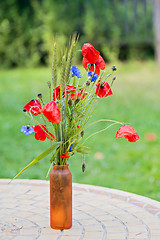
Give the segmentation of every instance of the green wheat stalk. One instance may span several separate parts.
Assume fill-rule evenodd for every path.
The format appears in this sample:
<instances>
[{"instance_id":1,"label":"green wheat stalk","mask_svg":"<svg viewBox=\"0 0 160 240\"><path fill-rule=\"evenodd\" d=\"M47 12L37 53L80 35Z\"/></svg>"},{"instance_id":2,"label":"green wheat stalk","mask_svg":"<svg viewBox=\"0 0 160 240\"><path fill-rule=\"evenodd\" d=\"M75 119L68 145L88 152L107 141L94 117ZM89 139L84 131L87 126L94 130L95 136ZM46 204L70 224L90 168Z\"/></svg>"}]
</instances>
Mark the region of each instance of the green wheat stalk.
<instances>
[{"instance_id":1,"label":"green wheat stalk","mask_svg":"<svg viewBox=\"0 0 160 240\"><path fill-rule=\"evenodd\" d=\"M56 43L55 41L53 48L53 54L52 69L52 79L53 87L56 88L57 82L57 70L58 66L57 61L57 50Z\"/></svg>"}]
</instances>

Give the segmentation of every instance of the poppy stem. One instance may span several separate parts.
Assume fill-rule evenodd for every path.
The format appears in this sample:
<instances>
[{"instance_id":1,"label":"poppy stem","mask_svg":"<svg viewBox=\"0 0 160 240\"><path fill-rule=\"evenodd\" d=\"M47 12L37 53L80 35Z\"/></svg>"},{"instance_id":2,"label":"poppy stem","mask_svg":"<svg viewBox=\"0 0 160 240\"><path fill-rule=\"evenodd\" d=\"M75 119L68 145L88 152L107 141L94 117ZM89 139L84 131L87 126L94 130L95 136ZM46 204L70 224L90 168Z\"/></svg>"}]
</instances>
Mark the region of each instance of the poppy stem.
<instances>
[{"instance_id":1,"label":"poppy stem","mask_svg":"<svg viewBox=\"0 0 160 240\"><path fill-rule=\"evenodd\" d=\"M74 75L73 81L73 85L75 88L76 84L76 77Z\"/></svg>"}]
</instances>

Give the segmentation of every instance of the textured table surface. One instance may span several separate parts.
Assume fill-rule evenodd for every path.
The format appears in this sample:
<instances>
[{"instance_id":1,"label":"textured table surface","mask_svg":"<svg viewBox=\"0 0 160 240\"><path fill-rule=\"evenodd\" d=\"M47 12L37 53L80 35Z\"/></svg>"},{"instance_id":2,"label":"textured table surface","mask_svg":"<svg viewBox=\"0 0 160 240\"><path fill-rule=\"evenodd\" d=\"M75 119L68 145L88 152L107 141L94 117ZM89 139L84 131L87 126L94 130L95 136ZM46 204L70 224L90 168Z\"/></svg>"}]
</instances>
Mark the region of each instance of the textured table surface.
<instances>
[{"instance_id":1,"label":"textured table surface","mask_svg":"<svg viewBox=\"0 0 160 240\"><path fill-rule=\"evenodd\" d=\"M160 240L160 203L156 201L137 195L113 189L87 185L77 184L73 183L73 227L69 230L60 231L51 229L49 226L49 181L29 180L16 180L9 184L8 185L9 179L0 179L0 240L6 240L10 239L19 240L30 240L34 239L45 240L95 240L121 240L132 239L146 240L150 239L155 240Z\"/></svg>"}]
</instances>

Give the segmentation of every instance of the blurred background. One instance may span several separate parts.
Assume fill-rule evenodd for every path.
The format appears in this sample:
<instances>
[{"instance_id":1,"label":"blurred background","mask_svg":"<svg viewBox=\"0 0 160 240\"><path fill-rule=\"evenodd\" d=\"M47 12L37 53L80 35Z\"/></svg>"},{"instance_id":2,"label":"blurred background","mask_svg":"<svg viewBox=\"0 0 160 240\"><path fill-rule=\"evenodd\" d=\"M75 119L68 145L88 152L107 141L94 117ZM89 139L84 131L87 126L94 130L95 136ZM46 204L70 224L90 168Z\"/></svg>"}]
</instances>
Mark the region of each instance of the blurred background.
<instances>
[{"instance_id":1,"label":"blurred background","mask_svg":"<svg viewBox=\"0 0 160 240\"><path fill-rule=\"evenodd\" d=\"M77 154L69 160L74 182L98 185L137 193L160 201L160 140L159 136L160 128L160 113L159 109L160 83L160 0L98 0L24 0L8 0L0 2L0 125L1 129L0 148L0 178L12 178L35 157L48 147L49 141L42 142L36 141L33 135L27 136L20 132L20 126L30 124L29 120L22 112L23 106L32 99L37 97L37 93L42 93L47 102L48 91L46 82L51 80L52 74L51 66L52 62L53 43L55 35L62 49L63 49L74 32L78 32L80 36L74 63L80 67L82 74L85 72L81 64L82 58L80 50L85 42L91 42L96 49L100 51L106 63L106 72L110 74L113 63L117 68L117 78L112 88L113 95L104 99L94 113L91 122L106 118L124 122L133 126L141 137L137 143L130 143L125 139L114 139L119 126L114 126L107 131L93 137L87 143L91 151L86 157L86 173L81 172L81 155ZM50 165L48 157L21 174L19 178L46 179L47 172ZM88 129L85 133L85 137L105 127L103 122Z\"/></svg>"}]
</instances>

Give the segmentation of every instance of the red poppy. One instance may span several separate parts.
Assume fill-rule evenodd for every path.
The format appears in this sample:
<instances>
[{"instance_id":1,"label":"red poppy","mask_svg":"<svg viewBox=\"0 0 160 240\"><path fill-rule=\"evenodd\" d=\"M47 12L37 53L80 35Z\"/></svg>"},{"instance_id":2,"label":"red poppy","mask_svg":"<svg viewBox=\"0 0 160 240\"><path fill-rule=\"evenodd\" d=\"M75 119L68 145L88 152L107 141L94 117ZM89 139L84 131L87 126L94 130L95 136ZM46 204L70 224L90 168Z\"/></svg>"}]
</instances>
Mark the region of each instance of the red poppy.
<instances>
[{"instance_id":1,"label":"red poppy","mask_svg":"<svg viewBox=\"0 0 160 240\"><path fill-rule=\"evenodd\" d=\"M60 100L60 86L59 86L54 89L53 90L53 101L55 101L57 100L55 99Z\"/></svg>"},{"instance_id":2,"label":"red poppy","mask_svg":"<svg viewBox=\"0 0 160 240\"><path fill-rule=\"evenodd\" d=\"M86 97L85 96L83 89L81 89L76 93L72 93L70 94L69 99L72 99L74 101L78 99L82 100ZM82 94L83 94L83 95L82 96Z\"/></svg>"},{"instance_id":3,"label":"red poppy","mask_svg":"<svg viewBox=\"0 0 160 240\"><path fill-rule=\"evenodd\" d=\"M54 101L50 101L50 102L43 106L42 110L41 110L44 115L48 120L48 121L53 123L54 124L59 123L61 120L61 115L60 110L59 110L57 105Z\"/></svg>"},{"instance_id":4,"label":"red poppy","mask_svg":"<svg viewBox=\"0 0 160 240\"><path fill-rule=\"evenodd\" d=\"M66 88L66 93L68 94L72 92L75 92L76 88L76 87L69 85L67 85Z\"/></svg>"},{"instance_id":5,"label":"red poppy","mask_svg":"<svg viewBox=\"0 0 160 240\"><path fill-rule=\"evenodd\" d=\"M33 99L23 107L24 110L25 108L27 112L30 112L35 116L39 114L41 114L41 110L42 108L40 102L37 100Z\"/></svg>"},{"instance_id":6,"label":"red poppy","mask_svg":"<svg viewBox=\"0 0 160 240\"><path fill-rule=\"evenodd\" d=\"M53 90L53 101L60 100L60 86L59 86L54 89ZM68 94L75 91L76 89L76 87L69 85L67 85L66 88L66 93ZM65 96L65 90L63 93L63 99Z\"/></svg>"},{"instance_id":7,"label":"red poppy","mask_svg":"<svg viewBox=\"0 0 160 240\"><path fill-rule=\"evenodd\" d=\"M88 60L88 63L93 64L95 64L97 61L100 54L99 51L98 51L94 48L92 44L88 43L85 43L82 48L82 54L84 58Z\"/></svg>"},{"instance_id":8,"label":"red poppy","mask_svg":"<svg viewBox=\"0 0 160 240\"><path fill-rule=\"evenodd\" d=\"M69 156L68 152L63 153L60 157L60 158L64 159L62 158L70 158L70 154Z\"/></svg>"},{"instance_id":9,"label":"red poppy","mask_svg":"<svg viewBox=\"0 0 160 240\"><path fill-rule=\"evenodd\" d=\"M45 141L46 139L46 137L51 140L53 141L55 138L53 134L47 131L49 130L46 129L46 125L44 125L40 124L42 125L37 125L33 126L33 128L35 132L35 138L36 140Z\"/></svg>"},{"instance_id":10,"label":"red poppy","mask_svg":"<svg viewBox=\"0 0 160 240\"><path fill-rule=\"evenodd\" d=\"M136 142L140 138L135 129L128 125L122 125L124 126L120 127L116 134L115 138L120 138L124 136L127 140L128 139L129 142Z\"/></svg>"},{"instance_id":11,"label":"red poppy","mask_svg":"<svg viewBox=\"0 0 160 240\"><path fill-rule=\"evenodd\" d=\"M89 71L95 72L98 76L100 73L100 69L103 70L105 69L105 63L102 57L101 58L100 54L96 62L94 63L96 64L91 64L90 69L89 67ZM89 63L90 65L90 61L86 58L83 58L83 62L81 63L83 63L83 67L87 70L88 66Z\"/></svg>"},{"instance_id":12,"label":"red poppy","mask_svg":"<svg viewBox=\"0 0 160 240\"><path fill-rule=\"evenodd\" d=\"M96 86L96 90L95 94L99 96L100 97L107 97L108 95L112 95L113 94L111 89L108 83L106 82L102 82L104 83L100 83L96 84L97 88Z\"/></svg>"}]
</instances>

